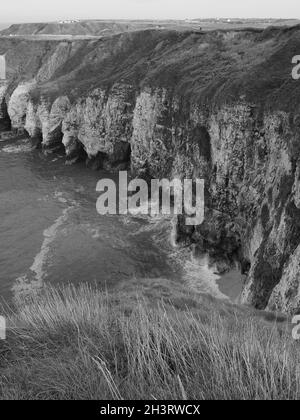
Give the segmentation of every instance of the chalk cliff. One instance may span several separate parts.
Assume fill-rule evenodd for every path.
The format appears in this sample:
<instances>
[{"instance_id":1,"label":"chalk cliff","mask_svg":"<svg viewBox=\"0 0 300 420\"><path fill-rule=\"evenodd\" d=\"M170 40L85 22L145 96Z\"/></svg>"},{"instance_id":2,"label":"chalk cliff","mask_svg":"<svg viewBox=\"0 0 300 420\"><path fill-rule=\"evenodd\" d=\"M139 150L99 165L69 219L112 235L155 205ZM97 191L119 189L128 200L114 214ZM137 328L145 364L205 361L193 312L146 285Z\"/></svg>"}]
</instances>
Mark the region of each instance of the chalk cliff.
<instances>
[{"instance_id":1,"label":"chalk cliff","mask_svg":"<svg viewBox=\"0 0 300 420\"><path fill-rule=\"evenodd\" d=\"M209 253L212 261L225 270L236 260L247 277L241 300L260 309L280 310L294 314L300 311L300 84L291 77L291 58L300 51L300 27L286 29L277 29L215 32L203 34L151 31L123 34L97 41L59 42L39 42L39 64L33 52L38 47L30 45L30 57L19 59L27 70L16 74L16 67L9 66L10 83L0 89L0 98L6 105L13 128L25 128L31 138L39 138L44 149L53 149L64 146L68 163L84 157L89 165L96 169L103 167L116 170L130 166L133 173L149 177L203 177L206 181L206 215L204 224L197 227L185 227L179 218L177 226L177 240L194 243L200 251ZM5 40L9 57L16 61L16 44Z\"/></svg>"}]
</instances>

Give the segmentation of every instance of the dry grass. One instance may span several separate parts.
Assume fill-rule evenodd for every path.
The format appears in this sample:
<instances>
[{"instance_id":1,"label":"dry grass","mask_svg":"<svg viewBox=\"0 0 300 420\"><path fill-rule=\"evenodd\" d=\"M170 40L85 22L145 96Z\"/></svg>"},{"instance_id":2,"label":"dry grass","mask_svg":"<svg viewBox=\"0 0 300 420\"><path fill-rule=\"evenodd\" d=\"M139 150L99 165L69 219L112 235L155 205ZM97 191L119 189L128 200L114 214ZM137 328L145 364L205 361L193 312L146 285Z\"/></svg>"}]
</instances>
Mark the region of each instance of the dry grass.
<instances>
[{"instance_id":1,"label":"dry grass","mask_svg":"<svg viewBox=\"0 0 300 420\"><path fill-rule=\"evenodd\" d=\"M232 307L228 311L223 304L218 305L211 299L203 297L199 302L188 298L175 306L166 300L158 300L154 303L140 295L130 295L125 293L111 294L97 291L85 285L78 289L67 287L61 290L49 289L40 296L17 302L14 315L10 315L9 324L16 328L9 332L7 341L0 343L0 399L200 399L300 399L300 357L298 344L294 342L284 325L271 324L242 310Z\"/></svg>"}]
</instances>

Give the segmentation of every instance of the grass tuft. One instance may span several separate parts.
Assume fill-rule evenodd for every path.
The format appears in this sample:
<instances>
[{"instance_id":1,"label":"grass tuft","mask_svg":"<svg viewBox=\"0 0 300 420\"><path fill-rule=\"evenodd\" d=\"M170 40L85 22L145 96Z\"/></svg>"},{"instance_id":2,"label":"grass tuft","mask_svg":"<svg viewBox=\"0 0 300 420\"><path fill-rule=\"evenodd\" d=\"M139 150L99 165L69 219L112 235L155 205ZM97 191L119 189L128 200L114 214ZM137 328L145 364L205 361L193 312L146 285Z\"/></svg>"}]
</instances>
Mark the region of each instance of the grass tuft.
<instances>
[{"instance_id":1,"label":"grass tuft","mask_svg":"<svg viewBox=\"0 0 300 420\"><path fill-rule=\"evenodd\" d=\"M299 372L300 360L299 345L294 341L284 323L271 323L248 311L233 307L224 314L224 307L205 297L197 298L190 307L186 305L179 309L168 300L158 299L154 302L141 294L115 293L104 293L84 284L81 288L67 287L60 289L49 288L40 295L17 301L14 313L8 316L8 340L0 342L0 399L7 399L179 399L300 399L300 381Z\"/></svg>"}]
</instances>

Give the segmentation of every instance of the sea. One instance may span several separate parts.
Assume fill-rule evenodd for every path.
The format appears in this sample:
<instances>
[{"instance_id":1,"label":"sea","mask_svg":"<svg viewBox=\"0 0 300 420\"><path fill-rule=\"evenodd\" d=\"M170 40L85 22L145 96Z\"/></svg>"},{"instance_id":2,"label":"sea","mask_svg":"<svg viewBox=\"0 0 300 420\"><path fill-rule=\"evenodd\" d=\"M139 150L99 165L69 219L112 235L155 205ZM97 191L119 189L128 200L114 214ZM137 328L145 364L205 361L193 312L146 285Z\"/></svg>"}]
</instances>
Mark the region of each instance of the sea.
<instances>
[{"instance_id":1,"label":"sea","mask_svg":"<svg viewBox=\"0 0 300 420\"><path fill-rule=\"evenodd\" d=\"M28 139L9 140L0 142L0 299L9 301L19 294L32 293L46 286L89 283L108 291L134 279L138 285L139 280L145 282L155 279L165 279L201 293L208 293L218 298L227 299L230 293L225 293L220 286L220 278L208 265L206 256L195 257L192 252L177 246L174 240L174 224L170 216L126 215L99 215L96 209L96 204L99 194L96 190L97 181L104 177L118 181L118 175L102 172L96 172L86 168L85 164L65 165L65 156L54 154L45 155L41 150L33 149Z\"/></svg>"}]
</instances>

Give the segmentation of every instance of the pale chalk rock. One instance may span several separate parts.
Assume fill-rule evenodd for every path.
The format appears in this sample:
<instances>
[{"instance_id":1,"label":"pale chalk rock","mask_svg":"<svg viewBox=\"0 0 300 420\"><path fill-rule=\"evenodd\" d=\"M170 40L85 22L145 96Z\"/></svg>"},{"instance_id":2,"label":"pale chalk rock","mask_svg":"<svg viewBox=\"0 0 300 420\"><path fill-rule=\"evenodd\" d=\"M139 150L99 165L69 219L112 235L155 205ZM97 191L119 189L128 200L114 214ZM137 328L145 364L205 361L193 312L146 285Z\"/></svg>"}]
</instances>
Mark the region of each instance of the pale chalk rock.
<instances>
[{"instance_id":1,"label":"pale chalk rock","mask_svg":"<svg viewBox=\"0 0 300 420\"><path fill-rule=\"evenodd\" d=\"M35 81L31 81L29 82L25 82L19 85L13 92L10 98L8 106L8 112L11 122L13 128L23 128L25 124L26 118L27 107L30 100L30 92L36 85Z\"/></svg>"}]
</instances>

